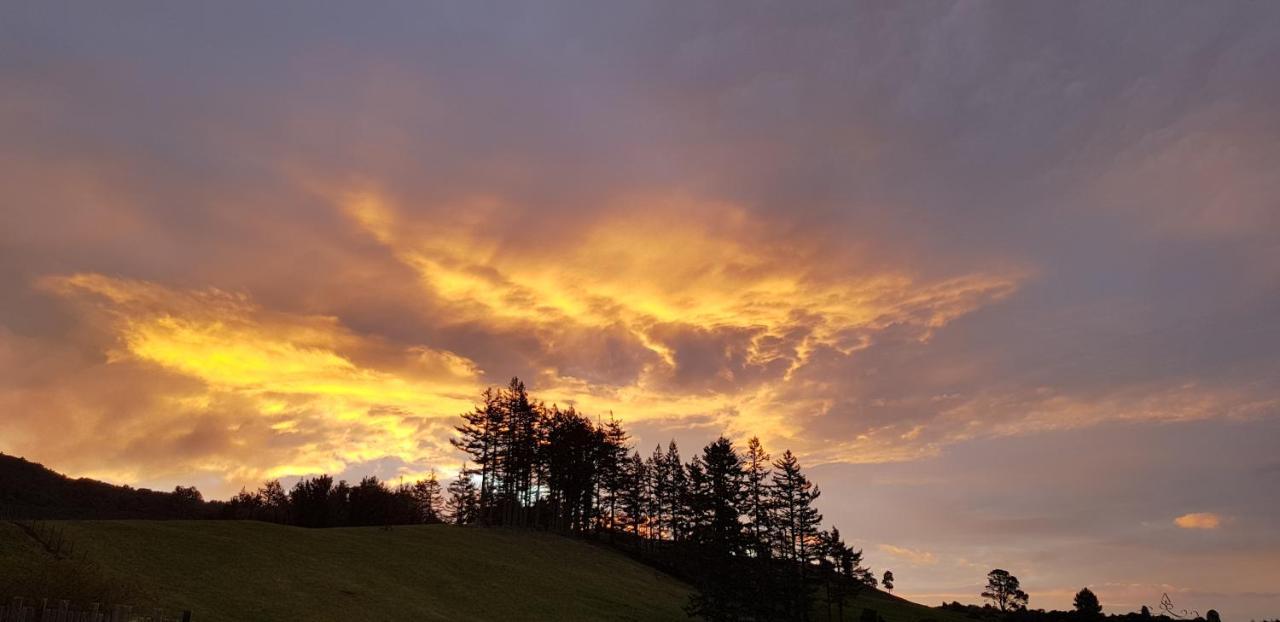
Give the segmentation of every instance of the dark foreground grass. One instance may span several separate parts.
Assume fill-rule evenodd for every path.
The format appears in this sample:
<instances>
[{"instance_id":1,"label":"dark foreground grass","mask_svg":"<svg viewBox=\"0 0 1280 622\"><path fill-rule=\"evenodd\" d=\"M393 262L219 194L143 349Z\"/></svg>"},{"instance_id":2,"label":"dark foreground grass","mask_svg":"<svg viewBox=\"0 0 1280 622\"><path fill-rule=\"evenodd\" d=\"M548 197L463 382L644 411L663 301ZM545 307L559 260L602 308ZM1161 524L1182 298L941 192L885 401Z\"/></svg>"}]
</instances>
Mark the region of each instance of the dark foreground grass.
<instances>
[{"instance_id":1,"label":"dark foreground grass","mask_svg":"<svg viewBox=\"0 0 1280 622\"><path fill-rule=\"evenodd\" d=\"M257 522L220 521L79 521L60 523L77 550L122 581L137 582L143 605L193 610L196 620L669 620L681 619L690 588L674 579L606 549L546 533L439 526L402 526L387 530L376 528L305 529ZM7 524L0 532L0 575L24 572L36 553L16 528Z\"/></svg>"},{"instance_id":2,"label":"dark foreground grass","mask_svg":"<svg viewBox=\"0 0 1280 622\"><path fill-rule=\"evenodd\" d=\"M81 598L80 594L120 595L134 605L192 610L196 621L357 620L688 620L683 610L691 590L687 585L608 549L564 537L534 531L403 525L387 530L376 528L307 529L256 522L224 521L69 521L56 523L75 548L74 559L55 560L15 525L0 522L0 590L43 590L38 596ZM886 622L958 622L956 614L922 606L873 590L845 606L845 620L856 621L864 606L876 609ZM75 579L64 588L75 594L55 594L60 576ZM827 619L824 605L814 619Z\"/></svg>"}]
</instances>

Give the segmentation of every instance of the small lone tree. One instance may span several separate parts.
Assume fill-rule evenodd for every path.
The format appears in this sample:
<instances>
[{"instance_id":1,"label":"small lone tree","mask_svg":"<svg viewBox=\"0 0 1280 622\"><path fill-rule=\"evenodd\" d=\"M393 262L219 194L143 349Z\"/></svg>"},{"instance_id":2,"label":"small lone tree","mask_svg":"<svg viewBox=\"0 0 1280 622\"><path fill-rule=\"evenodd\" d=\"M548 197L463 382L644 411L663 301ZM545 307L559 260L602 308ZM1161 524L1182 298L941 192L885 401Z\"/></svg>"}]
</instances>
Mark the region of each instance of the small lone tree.
<instances>
[{"instance_id":1,"label":"small lone tree","mask_svg":"<svg viewBox=\"0 0 1280 622\"><path fill-rule=\"evenodd\" d=\"M1075 595L1073 603L1076 612L1082 615L1090 617L1095 617L1100 615L1102 610L1098 597L1088 587L1083 588Z\"/></svg>"},{"instance_id":2,"label":"small lone tree","mask_svg":"<svg viewBox=\"0 0 1280 622\"><path fill-rule=\"evenodd\" d=\"M980 596L993 602L998 609L1003 612L1025 608L1030 596L1020 589L1020 581L1006 570L1000 569L995 569L989 572L986 589Z\"/></svg>"},{"instance_id":3,"label":"small lone tree","mask_svg":"<svg viewBox=\"0 0 1280 622\"><path fill-rule=\"evenodd\" d=\"M1221 622L1220 614L1214 609L1211 609L1206 612L1206 622Z\"/></svg>"},{"instance_id":4,"label":"small lone tree","mask_svg":"<svg viewBox=\"0 0 1280 622\"><path fill-rule=\"evenodd\" d=\"M886 591L893 592L895 578L894 573L890 570L886 570L883 575L881 584Z\"/></svg>"}]
</instances>

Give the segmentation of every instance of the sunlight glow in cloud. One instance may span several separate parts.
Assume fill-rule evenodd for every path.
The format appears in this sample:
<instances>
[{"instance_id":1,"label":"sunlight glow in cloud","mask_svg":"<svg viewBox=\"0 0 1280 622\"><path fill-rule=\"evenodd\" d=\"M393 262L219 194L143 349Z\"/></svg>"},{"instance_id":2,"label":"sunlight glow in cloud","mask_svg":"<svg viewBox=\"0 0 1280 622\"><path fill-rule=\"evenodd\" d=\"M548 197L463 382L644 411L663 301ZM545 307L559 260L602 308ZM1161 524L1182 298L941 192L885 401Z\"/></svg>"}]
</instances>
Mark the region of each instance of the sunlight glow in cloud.
<instances>
[{"instance_id":1,"label":"sunlight glow in cloud","mask_svg":"<svg viewBox=\"0 0 1280 622\"><path fill-rule=\"evenodd\" d=\"M1211 530L1219 528L1222 523L1222 517L1216 513L1199 512L1195 513L1190 513L1179 516L1174 519L1174 524L1183 529L1190 529Z\"/></svg>"},{"instance_id":2,"label":"sunlight glow in cloud","mask_svg":"<svg viewBox=\"0 0 1280 622\"><path fill-rule=\"evenodd\" d=\"M908 563L912 565L921 566L932 566L938 563L937 556L931 552L888 544L881 544L878 548L882 552Z\"/></svg>"}]
</instances>

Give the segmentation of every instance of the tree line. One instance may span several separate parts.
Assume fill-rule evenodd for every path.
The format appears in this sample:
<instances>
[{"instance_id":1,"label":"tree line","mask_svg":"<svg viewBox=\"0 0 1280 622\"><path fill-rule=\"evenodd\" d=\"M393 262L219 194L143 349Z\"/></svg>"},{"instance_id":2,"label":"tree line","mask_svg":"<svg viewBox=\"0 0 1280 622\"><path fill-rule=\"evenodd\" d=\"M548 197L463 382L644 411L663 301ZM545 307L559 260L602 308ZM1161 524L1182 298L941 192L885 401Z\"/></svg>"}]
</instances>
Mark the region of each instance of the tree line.
<instances>
[{"instance_id":1,"label":"tree line","mask_svg":"<svg viewBox=\"0 0 1280 622\"><path fill-rule=\"evenodd\" d=\"M379 526L444 522L444 496L436 476L433 472L430 477L410 484L402 483L393 487L373 476L364 477L355 486L343 481L336 482L328 475L301 479L287 492L278 480L269 481L256 491L242 490L223 505L220 514L224 519L257 520L308 527Z\"/></svg>"},{"instance_id":2,"label":"tree line","mask_svg":"<svg viewBox=\"0 0 1280 622\"><path fill-rule=\"evenodd\" d=\"M550 530L602 540L699 588L689 605L689 613L710 619L807 620L815 596L835 618L860 587L877 585L877 579L863 563L862 551L847 545L836 528L824 529L815 502L821 495L790 450L774 459L754 437L742 448L721 436L686 461L674 440L642 457L617 419L597 422L571 407L564 409L535 400L517 377L505 387L485 390L473 410L463 414L452 443L468 457L465 466L444 489L436 477L393 486L370 476L353 485L326 475L299 480L289 491L275 480L254 491L242 490L222 507L222 517L262 520L314 527L446 522L459 525L520 527Z\"/></svg>"},{"instance_id":3,"label":"tree line","mask_svg":"<svg viewBox=\"0 0 1280 622\"><path fill-rule=\"evenodd\" d=\"M1167 593L1162 601L1165 611L1154 615L1148 606L1143 605L1138 612L1104 615L1099 597L1088 587L1081 588L1074 596L1071 611L1032 609L1028 607L1030 597L1021 587L1020 579L1005 569L992 569L987 576L987 583L981 595L985 602L982 606L955 602L942 604L942 609L965 614L969 619L980 620L998 619L1007 622L1101 622L1105 619L1120 622L1221 622L1220 614L1211 608L1202 616L1197 612L1185 611L1175 614Z\"/></svg>"},{"instance_id":4,"label":"tree line","mask_svg":"<svg viewBox=\"0 0 1280 622\"><path fill-rule=\"evenodd\" d=\"M727 437L716 439L686 461L674 440L644 456L630 444L628 434L615 419L597 423L573 409L546 405L530 397L523 383L514 377L506 388L486 390L474 410L463 415L452 443L469 456L468 465L449 488L449 516L454 523L544 528L583 534L600 534L693 583L700 591L690 604L690 612L712 619L807 619L814 593L837 609L861 586L876 585L876 578L863 564L862 552L846 544L837 529L822 529L822 516L814 505L820 494L789 450L774 460L754 437L741 452Z\"/></svg>"}]
</instances>

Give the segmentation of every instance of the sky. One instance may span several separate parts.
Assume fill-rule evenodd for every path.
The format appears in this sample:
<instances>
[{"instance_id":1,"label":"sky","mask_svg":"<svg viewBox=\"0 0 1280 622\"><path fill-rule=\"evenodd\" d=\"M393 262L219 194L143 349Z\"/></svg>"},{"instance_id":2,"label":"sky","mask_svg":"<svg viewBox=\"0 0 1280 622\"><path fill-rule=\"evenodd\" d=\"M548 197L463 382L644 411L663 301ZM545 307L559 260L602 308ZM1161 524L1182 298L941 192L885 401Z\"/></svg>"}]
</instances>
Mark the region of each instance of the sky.
<instances>
[{"instance_id":1,"label":"sky","mask_svg":"<svg viewBox=\"0 0 1280 622\"><path fill-rule=\"evenodd\" d=\"M1164 592L1181 608L1218 609L1229 621L1280 616L1280 165L1280 4L1257 2L811 2L69 3L50 1L0 5L0 449L72 475L164 489L192 483L214 499L266 480L323 473L410 479L461 464L447 438L483 388L519 375L540 399L625 423L643 452L674 437L687 455L721 434L796 452L823 492L819 507L878 571L893 569L900 594L925 602L977 601L987 570L1004 567L1022 579L1034 607L1067 607L1077 588L1091 586L1111 613L1157 604Z\"/></svg>"}]
</instances>

